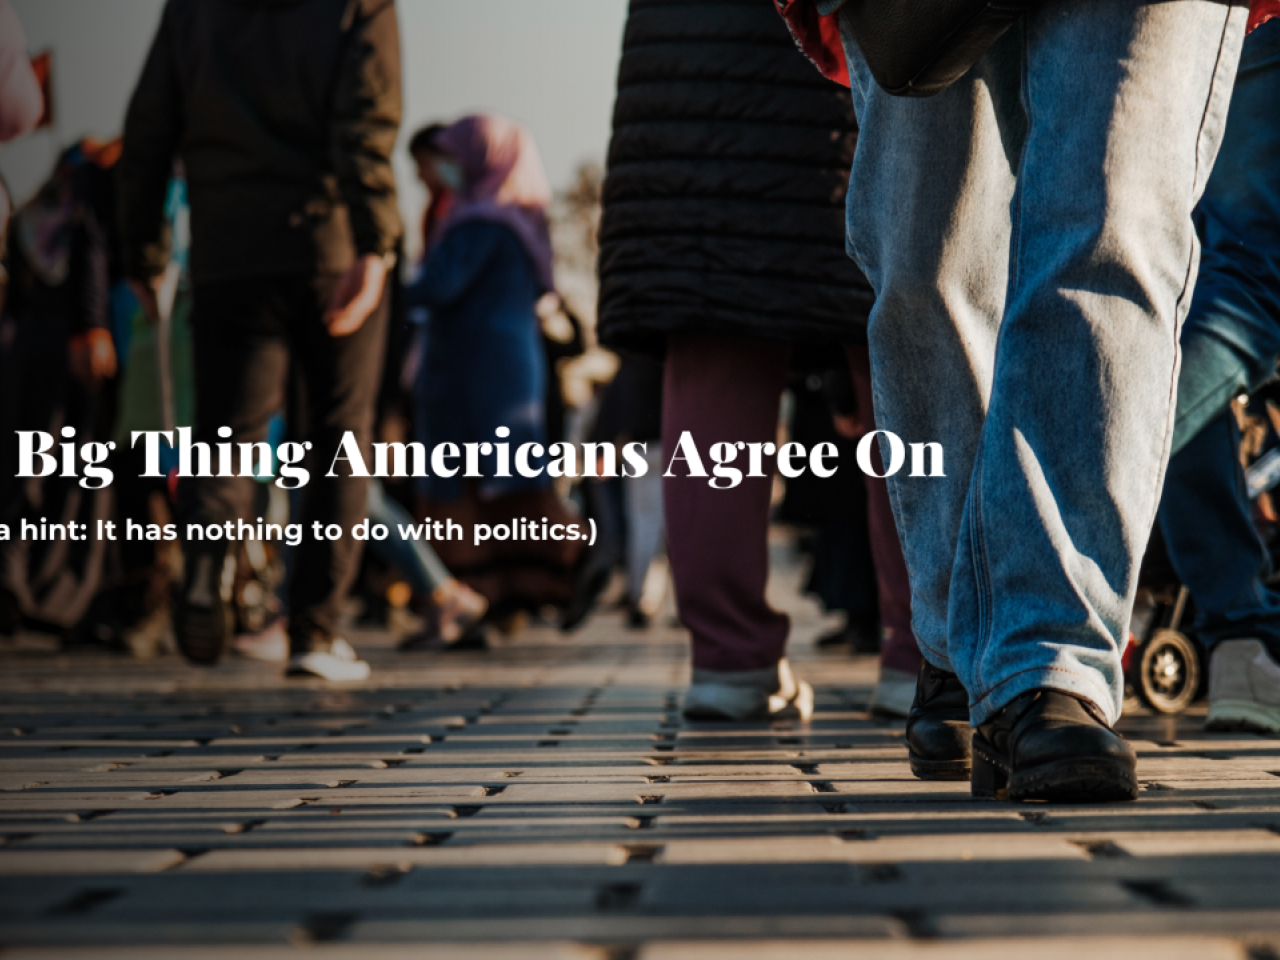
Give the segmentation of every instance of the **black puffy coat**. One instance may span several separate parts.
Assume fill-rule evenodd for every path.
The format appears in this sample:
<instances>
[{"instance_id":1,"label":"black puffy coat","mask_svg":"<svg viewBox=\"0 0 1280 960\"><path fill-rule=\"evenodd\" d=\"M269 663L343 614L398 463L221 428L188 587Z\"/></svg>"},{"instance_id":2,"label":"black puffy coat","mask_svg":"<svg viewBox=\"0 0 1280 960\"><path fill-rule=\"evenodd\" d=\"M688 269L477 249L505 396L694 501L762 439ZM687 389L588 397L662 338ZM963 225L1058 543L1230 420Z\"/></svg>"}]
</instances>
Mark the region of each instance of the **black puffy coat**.
<instances>
[{"instance_id":1,"label":"black puffy coat","mask_svg":"<svg viewBox=\"0 0 1280 960\"><path fill-rule=\"evenodd\" d=\"M849 91L822 78L798 50L772 4L760 0L631 0L621 59L600 231L599 337L606 346L660 353L667 334L678 331L753 336L822 344L861 340L872 301L871 287L844 251L844 202L857 134Z\"/></svg>"}]
</instances>

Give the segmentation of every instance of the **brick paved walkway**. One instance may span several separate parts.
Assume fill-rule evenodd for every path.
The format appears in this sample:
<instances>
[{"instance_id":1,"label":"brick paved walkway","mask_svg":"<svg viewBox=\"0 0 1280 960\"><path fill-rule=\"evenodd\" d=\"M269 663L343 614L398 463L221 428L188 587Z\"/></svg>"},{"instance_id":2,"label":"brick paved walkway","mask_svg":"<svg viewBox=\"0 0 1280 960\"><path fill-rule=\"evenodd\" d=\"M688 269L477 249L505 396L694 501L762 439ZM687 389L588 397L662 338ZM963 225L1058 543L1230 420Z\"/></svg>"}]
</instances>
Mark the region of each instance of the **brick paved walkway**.
<instances>
[{"instance_id":1,"label":"brick paved walkway","mask_svg":"<svg viewBox=\"0 0 1280 960\"><path fill-rule=\"evenodd\" d=\"M1125 807L1043 807L971 801L964 784L924 784L908 774L901 725L870 720L865 710L874 668L868 660L816 654L811 640L822 624L813 608L791 598L785 577L775 587L796 616L795 663L818 689L818 713L812 725L701 726L681 723L677 707L685 677L683 636L672 628L629 634L608 614L570 640L537 628L493 652L398 657L389 636L355 635L376 669L372 682L353 690L284 682L271 666L242 662L197 672L172 658L145 665L88 654L57 656L13 644L0 653L0 941L3 959L56 956L251 960L284 957L678 960L868 957L1274 960L1280 956L1280 742L1202 734L1198 714L1176 721L1139 715L1124 722L1140 753L1141 800Z\"/></svg>"}]
</instances>

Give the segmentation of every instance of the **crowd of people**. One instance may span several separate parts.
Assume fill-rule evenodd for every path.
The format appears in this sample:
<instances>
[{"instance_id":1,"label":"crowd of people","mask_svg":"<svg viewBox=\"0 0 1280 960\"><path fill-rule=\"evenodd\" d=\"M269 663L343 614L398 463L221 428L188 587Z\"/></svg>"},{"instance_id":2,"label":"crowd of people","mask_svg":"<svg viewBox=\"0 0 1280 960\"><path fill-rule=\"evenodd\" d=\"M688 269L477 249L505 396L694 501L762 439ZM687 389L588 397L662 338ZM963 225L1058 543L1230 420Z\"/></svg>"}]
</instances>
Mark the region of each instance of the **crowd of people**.
<instances>
[{"instance_id":1,"label":"crowd of people","mask_svg":"<svg viewBox=\"0 0 1280 960\"><path fill-rule=\"evenodd\" d=\"M843 0L634 3L627 18L600 213L598 324L585 330L557 295L548 180L529 130L496 114L425 125L406 142L428 199L417 263L407 264L392 157L402 124L399 33L394 0L169 0L132 97L120 141L76 143L9 225L0 366L0 427L119 439L115 487L93 492L60 475L20 482L8 440L0 468L0 520L126 518L215 525L262 515L345 531L286 547L224 541L0 543L0 632L34 624L151 653L168 633L195 665L239 654L285 662L289 675L361 681L370 669L343 636L353 589L369 618L385 618L391 596L421 617L403 652L482 646L485 629L552 612L566 632L582 624L619 568L626 624L642 630L654 614L645 583L664 546L693 664L684 715L721 722L813 714L813 689L786 660L790 621L766 600L771 522L796 523L813 560L808 588L845 623L818 644L880 657L871 710L906 719L911 771L924 780L970 780L975 796L1039 800L1127 800L1137 797L1135 753L1118 732L1134 595L1153 528L1195 604L1194 634L1209 654L1209 729L1280 733L1280 600L1244 471L1237 401L1272 379L1280 352L1280 123L1280 3L1074 1L1032 5L939 76L891 94L866 22ZM486 453L479 478L326 476L291 494L253 477L141 478L128 433L191 424L200 443L302 441L318 463L332 463L344 436L436 444L645 443L647 473L566 485L500 470ZM729 490L661 470L686 433L706 459L715 444L772 443L780 433L844 451L836 477L790 479L780 503L773 476L749 476ZM598 541L423 539L393 533L423 521L457 524L570 523L581 512L597 523ZM19 28L0 52L0 137L20 136L38 117ZM856 442L876 432L944 449L944 475L886 474L878 445L866 472L854 467ZM568 411L559 372L595 340L617 355L617 372L584 409ZM395 532L366 546L348 533L366 519Z\"/></svg>"}]
</instances>

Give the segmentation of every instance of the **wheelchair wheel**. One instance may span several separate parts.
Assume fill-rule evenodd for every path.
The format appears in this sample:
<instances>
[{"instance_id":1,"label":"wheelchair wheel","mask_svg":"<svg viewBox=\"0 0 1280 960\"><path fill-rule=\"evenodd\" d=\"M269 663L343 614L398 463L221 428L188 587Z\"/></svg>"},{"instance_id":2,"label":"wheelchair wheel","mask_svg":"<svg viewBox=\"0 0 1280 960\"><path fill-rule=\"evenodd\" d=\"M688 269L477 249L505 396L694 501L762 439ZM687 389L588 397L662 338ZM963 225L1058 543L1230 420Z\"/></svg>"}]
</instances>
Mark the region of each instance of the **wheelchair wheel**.
<instances>
[{"instance_id":1,"label":"wheelchair wheel","mask_svg":"<svg viewBox=\"0 0 1280 960\"><path fill-rule=\"evenodd\" d=\"M1142 647L1139 669L1139 692L1142 699L1157 713L1172 714L1180 712L1190 705L1196 697L1201 681L1202 668L1199 650L1185 635L1173 629L1161 629Z\"/></svg>"}]
</instances>

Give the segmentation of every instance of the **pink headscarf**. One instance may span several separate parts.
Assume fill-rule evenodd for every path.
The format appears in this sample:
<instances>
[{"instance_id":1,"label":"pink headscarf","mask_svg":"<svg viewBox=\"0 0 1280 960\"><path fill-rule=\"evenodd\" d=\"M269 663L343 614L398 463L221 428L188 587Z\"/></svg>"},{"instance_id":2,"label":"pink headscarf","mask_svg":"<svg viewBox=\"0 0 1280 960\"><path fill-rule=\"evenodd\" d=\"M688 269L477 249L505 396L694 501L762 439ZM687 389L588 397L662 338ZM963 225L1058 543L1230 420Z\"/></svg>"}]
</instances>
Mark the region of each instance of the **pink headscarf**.
<instances>
[{"instance_id":1,"label":"pink headscarf","mask_svg":"<svg viewBox=\"0 0 1280 960\"><path fill-rule=\"evenodd\" d=\"M551 198L551 192L535 142L526 128L498 115L473 115L461 119L441 131L435 142L436 147L458 162L466 179L440 228L441 235L463 222L482 220L500 223L514 232L535 264L540 284L547 293L555 289L552 273L553 255L546 210Z\"/></svg>"}]
</instances>

